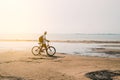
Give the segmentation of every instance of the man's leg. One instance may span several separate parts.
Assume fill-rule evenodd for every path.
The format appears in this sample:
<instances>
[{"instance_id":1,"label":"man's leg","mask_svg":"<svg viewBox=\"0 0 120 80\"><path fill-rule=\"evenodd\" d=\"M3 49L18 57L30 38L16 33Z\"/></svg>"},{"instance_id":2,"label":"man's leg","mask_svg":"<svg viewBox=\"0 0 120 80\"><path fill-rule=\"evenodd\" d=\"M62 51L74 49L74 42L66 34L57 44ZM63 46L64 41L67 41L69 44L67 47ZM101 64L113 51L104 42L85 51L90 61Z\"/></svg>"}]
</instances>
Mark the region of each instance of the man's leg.
<instances>
[{"instance_id":1,"label":"man's leg","mask_svg":"<svg viewBox=\"0 0 120 80\"><path fill-rule=\"evenodd\" d=\"M47 51L48 53L47 48L46 44L43 44L44 49L45 47L46 53Z\"/></svg>"},{"instance_id":2,"label":"man's leg","mask_svg":"<svg viewBox=\"0 0 120 80\"><path fill-rule=\"evenodd\" d=\"M42 46L40 48L39 54L41 54L42 50L43 46L44 47L43 43Z\"/></svg>"}]
</instances>

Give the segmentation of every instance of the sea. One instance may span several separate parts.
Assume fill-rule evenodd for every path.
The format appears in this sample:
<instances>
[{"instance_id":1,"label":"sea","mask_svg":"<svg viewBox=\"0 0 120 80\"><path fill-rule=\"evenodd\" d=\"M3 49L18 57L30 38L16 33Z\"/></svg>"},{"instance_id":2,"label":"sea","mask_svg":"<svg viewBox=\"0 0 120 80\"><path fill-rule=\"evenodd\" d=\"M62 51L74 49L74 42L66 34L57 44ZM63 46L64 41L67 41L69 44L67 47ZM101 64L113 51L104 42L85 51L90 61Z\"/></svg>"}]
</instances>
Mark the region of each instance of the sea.
<instances>
[{"instance_id":1,"label":"sea","mask_svg":"<svg viewBox=\"0 0 120 80\"><path fill-rule=\"evenodd\" d=\"M68 33L70 34L66 33L67 34L59 33L52 33L47 35L47 39L51 41L50 44L50 45L55 47L58 53L61 53L75 55L88 56L105 57L120 58L120 34L89 34L73 33ZM25 34L21 33L23 34L0 34L0 50L26 50L31 51L31 50L33 46L37 46L38 44L38 39L41 34L33 33L35 34L31 34L25 33L27 34L23 33ZM96 49L97 50L109 49L109 50L111 49L119 51L119 52L113 54L104 52L100 52L94 51L92 51ZM77 42L77 43L73 41L109 41L109 43L98 43L88 42L90 43L86 42ZM111 41L117 42L119 43L110 43ZM68 42L68 41L72 41L73 42Z\"/></svg>"}]
</instances>

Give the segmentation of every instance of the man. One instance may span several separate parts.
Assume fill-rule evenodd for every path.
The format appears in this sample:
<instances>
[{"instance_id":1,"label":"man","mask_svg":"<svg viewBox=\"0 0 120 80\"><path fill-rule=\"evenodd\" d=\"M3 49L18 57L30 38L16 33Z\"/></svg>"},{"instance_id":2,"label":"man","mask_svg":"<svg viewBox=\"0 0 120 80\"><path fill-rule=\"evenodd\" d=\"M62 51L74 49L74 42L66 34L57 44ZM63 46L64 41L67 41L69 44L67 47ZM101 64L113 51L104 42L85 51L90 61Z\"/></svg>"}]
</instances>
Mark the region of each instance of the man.
<instances>
[{"instance_id":1,"label":"man","mask_svg":"<svg viewBox=\"0 0 120 80\"><path fill-rule=\"evenodd\" d=\"M50 41L46 39L47 32L45 31L43 35L39 37L39 41L42 45L40 49L41 52L43 47L46 49L46 53L47 51L46 41L47 42L48 42Z\"/></svg>"}]
</instances>

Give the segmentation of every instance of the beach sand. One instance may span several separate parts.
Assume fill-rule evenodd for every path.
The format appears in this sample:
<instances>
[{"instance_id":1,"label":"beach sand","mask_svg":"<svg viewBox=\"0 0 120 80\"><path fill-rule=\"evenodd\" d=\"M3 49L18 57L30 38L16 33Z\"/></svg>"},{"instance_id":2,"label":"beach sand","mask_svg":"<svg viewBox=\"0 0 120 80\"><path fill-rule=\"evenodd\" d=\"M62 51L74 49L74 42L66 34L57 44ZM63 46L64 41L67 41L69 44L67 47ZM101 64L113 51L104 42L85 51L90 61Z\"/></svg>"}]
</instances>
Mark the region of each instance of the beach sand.
<instances>
[{"instance_id":1,"label":"beach sand","mask_svg":"<svg viewBox=\"0 0 120 80\"><path fill-rule=\"evenodd\" d=\"M0 53L0 80L90 80L91 76L94 78L94 75L98 76L102 75L101 74L100 70L101 71L108 73L111 72L115 73L117 75L106 75L110 77L112 76L113 77L109 79L117 80L120 80L120 58L107 58L95 57L85 56L71 55L59 53L56 53L55 56L51 57L45 56L47 55L36 56L32 55L31 51L27 50L22 51L18 50L1 50ZM92 79L92 80L96 80L95 79ZM97 80L99 80L100 79L96 79ZM91 73L92 72L94 73ZM100 75L97 75L98 74Z\"/></svg>"}]
</instances>

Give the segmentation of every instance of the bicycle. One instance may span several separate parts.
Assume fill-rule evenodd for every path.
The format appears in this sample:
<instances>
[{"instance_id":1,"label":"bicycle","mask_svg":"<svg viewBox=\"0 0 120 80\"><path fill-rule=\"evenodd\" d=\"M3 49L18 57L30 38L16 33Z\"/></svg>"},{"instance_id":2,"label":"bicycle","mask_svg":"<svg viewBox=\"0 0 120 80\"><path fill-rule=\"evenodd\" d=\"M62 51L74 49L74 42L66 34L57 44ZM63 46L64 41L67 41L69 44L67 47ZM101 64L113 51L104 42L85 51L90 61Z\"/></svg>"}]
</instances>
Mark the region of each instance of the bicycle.
<instances>
[{"instance_id":1,"label":"bicycle","mask_svg":"<svg viewBox=\"0 0 120 80\"><path fill-rule=\"evenodd\" d=\"M56 50L55 47L49 45L49 42L47 42L46 46L47 46L47 52L46 52L46 49L44 48L41 49L42 43L38 43L39 44L39 46L33 46L32 50L31 50L33 55L37 56L37 55L41 55L42 52L44 53L46 52L48 56L53 56L56 53ZM41 49L41 50L40 49Z\"/></svg>"}]
</instances>

